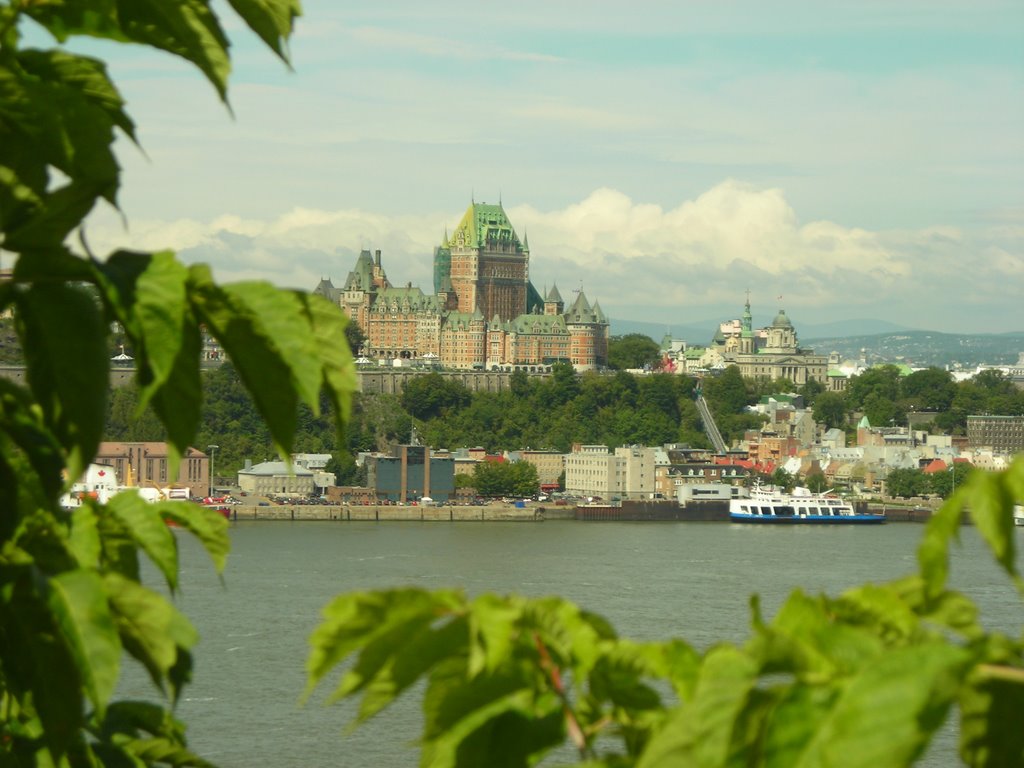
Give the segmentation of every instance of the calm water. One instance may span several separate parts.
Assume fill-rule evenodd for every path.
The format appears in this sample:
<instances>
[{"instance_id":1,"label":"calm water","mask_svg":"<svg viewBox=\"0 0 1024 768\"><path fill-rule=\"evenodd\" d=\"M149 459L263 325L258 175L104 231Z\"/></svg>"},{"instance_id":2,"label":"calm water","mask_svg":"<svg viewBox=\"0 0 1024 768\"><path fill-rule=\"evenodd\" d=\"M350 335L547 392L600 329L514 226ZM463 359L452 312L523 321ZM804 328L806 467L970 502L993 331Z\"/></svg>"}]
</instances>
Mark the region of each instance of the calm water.
<instances>
[{"instance_id":1,"label":"calm water","mask_svg":"<svg viewBox=\"0 0 1024 768\"><path fill-rule=\"evenodd\" d=\"M472 594L484 591L561 594L609 618L621 634L640 640L681 636L700 648L720 639L739 641L748 636L750 593L759 592L766 614L771 615L793 587L832 594L865 581L888 579L914 571L914 552L923 527L907 524L867 527L778 528L713 524L549 523L236 523L231 527L232 552L222 585L202 550L182 535L182 607L201 632L194 681L179 711L189 725L190 744L203 756L225 768L256 766L409 766L418 761L410 746L419 726L417 705L400 703L351 735L344 732L355 711L351 704L324 706L327 688L301 709L297 701L303 690L307 638L317 623L320 609L338 592L409 584L427 587L460 586ZM1016 633L1022 623L1021 605L1006 580L997 573L974 531L965 529L962 546L954 557L953 582L980 602L987 625ZM924 763L937 766L954 764L953 737L948 734ZM138 697L149 691L143 676L130 670L121 694Z\"/></svg>"}]
</instances>

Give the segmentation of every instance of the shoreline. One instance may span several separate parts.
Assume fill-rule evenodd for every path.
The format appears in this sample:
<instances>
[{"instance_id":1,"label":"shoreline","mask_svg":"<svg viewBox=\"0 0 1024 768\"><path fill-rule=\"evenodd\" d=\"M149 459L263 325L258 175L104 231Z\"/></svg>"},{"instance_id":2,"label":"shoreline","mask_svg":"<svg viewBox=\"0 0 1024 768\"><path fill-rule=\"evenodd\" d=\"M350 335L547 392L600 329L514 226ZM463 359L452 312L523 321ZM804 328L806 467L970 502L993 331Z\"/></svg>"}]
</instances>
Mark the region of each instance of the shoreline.
<instances>
[{"instance_id":1,"label":"shoreline","mask_svg":"<svg viewBox=\"0 0 1024 768\"><path fill-rule=\"evenodd\" d=\"M727 515L702 514L680 508L672 515L645 516L605 515L584 516L578 515L576 506L548 506L516 507L511 505L460 506L327 505L278 505L264 506L243 504L230 507L229 522L254 521L421 522L541 522L548 520L663 522L729 522ZM926 523L934 512L927 508L897 507L878 505L870 505L871 512L885 512L887 523Z\"/></svg>"},{"instance_id":2,"label":"shoreline","mask_svg":"<svg viewBox=\"0 0 1024 768\"><path fill-rule=\"evenodd\" d=\"M229 521L336 521L340 522L357 521L383 522L400 521L439 522L540 522L546 519L573 519L573 507L517 507L510 505L464 506L402 506L380 505L235 505L230 508Z\"/></svg>"}]
</instances>

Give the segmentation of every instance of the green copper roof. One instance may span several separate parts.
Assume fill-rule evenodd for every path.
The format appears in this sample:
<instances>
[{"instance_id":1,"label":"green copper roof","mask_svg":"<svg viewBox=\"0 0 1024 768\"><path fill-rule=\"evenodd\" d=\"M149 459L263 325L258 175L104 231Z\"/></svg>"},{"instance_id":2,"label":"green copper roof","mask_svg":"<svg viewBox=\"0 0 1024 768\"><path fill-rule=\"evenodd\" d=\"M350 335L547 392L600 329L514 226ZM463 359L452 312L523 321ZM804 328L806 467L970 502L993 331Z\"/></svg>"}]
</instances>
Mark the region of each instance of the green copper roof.
<instances>
[{"instance_id":1,"label":"green copper roof","mask_svg":"<svg viewBox=\"0 0 1024 768\"><path fill-rule=\"evenodd\" d=\"M400 312L411 311L438 311L439 303L436 296L423 294L422 290L417 287L388 287L380 290L374 308L377 312L386 311Z\"/></svg>"},{"instance_id":2,"label":"green copper roof","mask_svg":"<svg viewBox=\"0 0 1024 768\"><path fill-rule=\"evenodd\" d=\"M474 202L470 205L449 241L453 244L459 244L461 234L464 246L474 248L482 248L493 242L514 244L516 251L528 252L518 238L501 205L492 205Z\"/></svg>"},{"instance_id":3,"label":"green copper roof","mask_svg":"<svg viewBox=\"0 0 1024 768\"><path fill-rule=\"evenodd\" d=\"M784 310L780 308L779 312L773 320L772 327L792 327L792 323L786 315Z\"/></svg>"},{"instance_id":4,"label":"green copper roof","mask_svg":"<svg viewBox=\"0 0 1024 768\"><path fill-rule=\"evenodd\" d=\"M566 323L564 317L560 315L547 315L525 314L520 315L509 322L506 327L507 331L523 334L548 334L567 335Z\"/></svg>"}]
</instances>

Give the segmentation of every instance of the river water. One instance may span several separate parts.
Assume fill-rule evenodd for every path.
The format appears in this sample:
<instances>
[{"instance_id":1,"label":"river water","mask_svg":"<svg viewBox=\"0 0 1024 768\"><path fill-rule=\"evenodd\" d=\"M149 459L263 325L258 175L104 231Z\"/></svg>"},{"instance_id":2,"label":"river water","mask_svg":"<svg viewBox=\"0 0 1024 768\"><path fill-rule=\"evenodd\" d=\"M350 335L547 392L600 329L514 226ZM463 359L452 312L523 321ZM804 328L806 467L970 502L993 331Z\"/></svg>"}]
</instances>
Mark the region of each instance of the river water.
<instances>
[{"instance_id":1,"label":"river water","mask_svg":"<svg viewBox=\"0 0 1024 768\"><path fill-rule=\"evenodd\" d=\"M225 768L265 766L412 766L417 763L418 701L400 702L354 732L345 731L355 712L354 703L325 705L327 686L301 708L307 641L322 608L338 592L392 586L461 587L471 594L487 591L562 595L610 619L620 634L644 641L679 636L702 649L719 640L741 641L749 636L749 594L760 593L765 614L770 617L793 588L835 594L852 585L891 578L915 571L915 549L924 527L911 524L859 527L768 527L705 523L585 523L550 521L542 523L466 523L243 522L231 524L232 550L222 584L200 547L182 534L182 590L178 603L201 632L193 684L187 688L178 713L187 722L190 745L202 756ZM962 546L955 550L952 582L979 602L986 625L1016 634L1021 627L1021 604L972 529L964 529ZM953 731L948 728L922 765L955 765ZM152 696L145 676L133 667L126 670L120 692L123 697Z\"/></svg>"}]
</instances>

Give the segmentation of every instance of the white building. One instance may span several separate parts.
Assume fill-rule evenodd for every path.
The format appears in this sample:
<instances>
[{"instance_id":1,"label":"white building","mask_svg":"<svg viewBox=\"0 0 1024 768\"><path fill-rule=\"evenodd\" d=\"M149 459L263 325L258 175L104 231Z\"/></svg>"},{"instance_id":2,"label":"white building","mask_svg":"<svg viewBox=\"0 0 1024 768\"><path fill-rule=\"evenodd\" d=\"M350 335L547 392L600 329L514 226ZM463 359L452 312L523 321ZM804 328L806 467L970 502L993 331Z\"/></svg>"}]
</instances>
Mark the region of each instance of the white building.
<instances>
[{"instance_id":1,"label":"white building","mask_svg":"<svg viewBox=\"0 0 1024 768\"><path fill-rule=\"evenodd\" d=\"M238 485L240 490L250 494L266 495L308 496L314 492L314 471L298 465L290 466L282 461L273 461L252 465L247 460L245 469L238 471Z\"/></svg>"},{"instance_id":2,"label":"white building","mask_svg":"<svg viewBox=\"0 0 1024 768\"><path fill-rule=\"evenodd\" d=\"M655 470L659 449L637 446L619 447L612 454L605 445L577 445L565 459L565 484L567 493L585 497L597 497L606 500L651 498L656 491Z\"/></svg>"}]
</instances>

